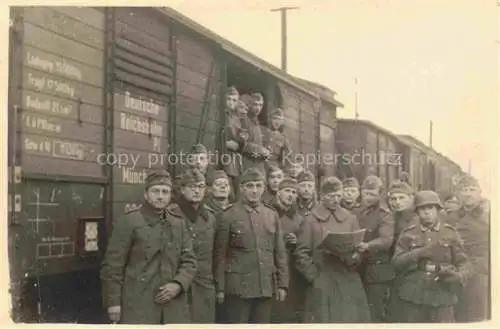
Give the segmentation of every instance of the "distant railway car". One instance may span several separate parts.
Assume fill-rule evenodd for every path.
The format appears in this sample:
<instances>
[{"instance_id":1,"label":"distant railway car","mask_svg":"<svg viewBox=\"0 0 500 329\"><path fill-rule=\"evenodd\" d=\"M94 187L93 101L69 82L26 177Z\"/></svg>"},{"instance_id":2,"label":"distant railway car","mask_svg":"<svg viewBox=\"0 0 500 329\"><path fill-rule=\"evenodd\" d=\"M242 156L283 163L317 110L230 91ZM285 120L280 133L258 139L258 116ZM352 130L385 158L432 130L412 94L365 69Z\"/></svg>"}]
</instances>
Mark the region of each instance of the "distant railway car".
<instances>
[{"instance_id":1,"label":"distant railway car","mask_svg":"<svg viewBox=\"0 0 500 329\"><path fill-rule=\"evenodd\" d=\"M366 120L344 119L338 118L336 130L336 148L337 176L343 179L349 177L356 177L361 184L365 177L371 174L379 176L387 189L390 182L398 177L401 171L408 171L408 148L403 145L395 134Z\"/></svg>"},{"instance_id":2,"label":"distant railway car","mask_svg":"<svg viewBox=\"0 0 500 329\"><path fill-rule=\"evenodd\" d=\"M464 174L460 166L449 159L432 148L426 145L414 137L407 135L398 135L398 137L410 150L410 165L409 171L412 181L414 187L419 190L426 189L430 189L442 193L448 193L453 191L457 179Z\"/></svg>"},{"instance_id":3,"label":"distant railway car","mask_svg":"<svg viewBox=\"0 0 500 329\"><path fill-rule=\"evenodd\" d=\"M113 221L142 202L144 180L148 168L166 167L174 174L180 168L180 155L198 141L212 151L221 150L221 136L225 118L223 97L227 86L234 85L241 93L261 92L266 100L261 122L265 123L269 108L284 107L287 119L285 130L295 152L314 153L321 149L333 151L336 108L341 105L325 88L293 77L236 46L170 8L11 7L9 79L9 228L9 256L15 321L83 322L97 323L105 321L100 295L99 268Z\"/></svg>"}]
</instances>

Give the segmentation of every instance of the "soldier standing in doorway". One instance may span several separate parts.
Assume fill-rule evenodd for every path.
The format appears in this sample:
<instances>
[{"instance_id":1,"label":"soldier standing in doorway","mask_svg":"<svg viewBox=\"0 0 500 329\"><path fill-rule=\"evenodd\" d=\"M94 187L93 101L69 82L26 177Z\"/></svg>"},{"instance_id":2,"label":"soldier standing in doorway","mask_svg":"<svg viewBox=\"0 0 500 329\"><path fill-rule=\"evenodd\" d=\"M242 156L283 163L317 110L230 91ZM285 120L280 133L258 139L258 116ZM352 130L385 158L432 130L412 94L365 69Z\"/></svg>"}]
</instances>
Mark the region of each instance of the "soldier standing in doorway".
<instances>
[{"instance_id":1,"label":"soldier standing in doorway","mask_svg":"<svg viewBox=\"0 0 500 329\"><path fill-rule=\"evenodd\" d=\"M286 178L280 182L278 191L274 198L272 206L278 213L282 226L285 244L288 252L288 266L290 279L287 297L285 301L275 302L272 323L301 323L303 314L304 293L306 283L302 276L295 268L295 258L293 254L295 250L297 241L297 236L303 221L303 217L298 214L294 206L297 198L297 182L291 178Z\"/></svg>"},{"instance_id":2,"label":"soldier standing in doorway","mask_svg":"<svg viewBox=\"0 0 500 329\"><path fill-rule=\"evenodd\" d=\"M248 107L246 103L239 99L239 93L234 87L230 87L228 91L227 102L226 107L227 115L224 139L225 137L225 147L230 158L231 159L225 159L224 169L230 180L231 192L232 190L231 200L236 200L239 187L238 179L241 174L242 159L240 154L244 143L248 138L248 119L247 115L248 111Z\"/></svg>"},{"instance_id":3,"label":"soldier standing in doorway","mask_svg":"<svg viewBox=\"0 0 500 329\"><path fill-rule=\"evenodd\" d=\"M140 208L131 211L118 220L114 221L114 228L102 263L101 278L103 285L103 295L111 321L127 324L148 324L187 323L191 321L188 309L187 292L197 270L197 264L190 235L184 220L174 215L166 208L171 201L172 185L170 177L167 171L152 172L147 176L143 204Z\"/></svg>"},{"instance_id":4,"label":"soldier standing in doorway","mask_svg":"<svg viewBox=\"0 0 500 329\"><path fill-rule=\"evenodd\" d=\"M240 150L242 156L242 171L245 171L250 168L257 168L261 173L265 174L265 162L271 157L271 153L268 149L264 147L262 129L258 117L263 108L264 100L262 94L259 93L255 93L250 96L246 95L242 96L242 100L246 102L248 106L248 132L244 139L243 144Z\"/></svg>"},{"instance_id":5,"label":"soldier standing in doorway","mask_svg":"<svg viewBox=\"0 0 500 329\"><path fill-rule=\"evenodd\" d=\"M270 150L271 154L270 159L269 157L268 165L274 165L284 169L285 166L284 159L291 150L289 141L283 132L284 121L285 119L284 114L284 110L280 108L276 108L271 112L269 116L270 120L270 127L266 127L263 129L264 135L264 145Z\"/></svg>"},{"instance_id":6,"label":"soldier standing in doorway","mask_svg":"<svg viewBox=\"0 0 500 329\"><path fill-rule=\"evenodd\" d=\"M265 180L263 175L257 168L252 168L243 173L240 184L242 199L223 213L218 224L215 242L215 271L218 303L226 302L226 315L229 323L269 323L273 304L273 296L279 301L284 301L287 295L288 283L288 273L286 249L281 224L276 211L262 204L261 198L265 188Z\"/></svg>"},{"instance_id":7,"label":"soldier standing in doorway","mask_svg":"<svg viewBox=\"0 0 500 329\"><path fill-rule=\"evenodd\" d=\"M394 220L389 211L381 202L383 189L383 184L379 177L375 176L368 176L363 182L361 189L362 205L362 209L358 216L360 227L366 229L364 240L358 247L358 251L362 254L363 261L360 268L360 273L362 277L370 306L372 322L386 322L387 304L390 291L390 286L395 276L391 261L391 247L393 243L394 235Z\"/></svg>"},{"instance_id":8,"label":"soldier standing in doorway","mask_svg":"<svg viewBox=\"0 0 500 329\"><path fill-rule=\"evenodd\" d=\"M470 264L467 259L460 236L454 227L444 222L438 215L442 207L438 195L433 191L419 191L415 198L415 205L420 224L410 226L404 230L398 240L393 258L394 267L401 272L402 279L397 291L398 302L397 322L454 322L453 306L457 303L457 295L466 282L470 271Z\"/></svg>"},{"instance_id":9,"label":"soldier standing in doorway","mask_svg":"<svg viewBox=\"0 0 500 329\"><path fill-rule=\"evenodd\" d=\"M350 177L343 181L344 190L344 194L342 200L341 206L349 211L355 215L359 215L358 214L361 208L361 205L359 201L360 193L360 188L358 180L354 177Z\"/></svg>"},{"instance_id":10,"label":"soldier standing in doorway","mask_svg":"<svg viewBox=\"0 0 500 329\"><path fill-rule=\"evenodd\" d=\"M178 203L169 205L167 209L173 216L185 221L190 235L193 241L193 247L197 261L197 271L191 286L188 291L188 300L190 308L192 323L215 323L215 288L213 272L213 249L215 230L215 218L209 208L202 203L205 195L206 185L205 178L201 172L195 168L189 168L182 173L178 182L180 194L178 199Z\"/></svg>"},{"instance_id":11,"label":"soldier standing in doorway","mask_svg":"<svg viewBox=\"0 0 500 329\"><path fill-rule=\"evenodd\" d=\"M490 279L490 227L490 206L489 201L481 196L481 189L476 179L469 176L463 176L457 184L457 194L462 206L458 211L454 223L464 242L465 251L472 265L473 271L472 275L463 291L459 297L459 301L455 308L457 322L471 322L484 321L491 318L490 302L491 298Z\"/></svg>"},{"instance_id":12,"label":"soldier standing in doorway","mask_svg":"<svg viewBox=\"0 0 500 329\"><path fill-rule=\"evenodd\" d=\"M316 204L316 188L315 177L312 172L308 171L303 171L297 176L298 187L297 210L300 215L305 218L310 212Z\"/></svg>"},{"instance_id":13,"label":"soldier standing in doorway","mask_svg":"<svg viewBox=\"0 0 500 329\"><path fill-rule=\"evenodd\" d=\"M268 180L267 188L262 197L262 202L269 205L273 205L277 193L279 189L279 185L284 178L284 174L282 169L276 166L272 165L268 167L268 169L267 182Z\"/></svg>"}]
</instances>

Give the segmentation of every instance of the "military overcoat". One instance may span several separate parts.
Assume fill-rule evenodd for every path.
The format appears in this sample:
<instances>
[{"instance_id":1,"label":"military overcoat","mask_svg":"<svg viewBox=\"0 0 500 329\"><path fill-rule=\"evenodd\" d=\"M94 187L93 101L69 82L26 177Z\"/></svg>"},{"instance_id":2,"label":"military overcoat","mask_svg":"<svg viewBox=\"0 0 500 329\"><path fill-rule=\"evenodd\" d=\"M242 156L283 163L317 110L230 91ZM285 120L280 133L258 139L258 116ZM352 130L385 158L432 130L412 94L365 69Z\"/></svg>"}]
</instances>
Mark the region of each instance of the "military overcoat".
<instances>
[{"instance_id":1,"label":"military overcoat","mask_svg":"<svg viewBox=\"0 0 500 329\"><path fill-rule=\"evenodd\" d=\"M130 324L151 324L170 323L189 323L190 319L186 294L195 275L197 267L196 257L193 251L192 241L184 221L168 211L162 216L145 203L141 208L132 211L115 221L113 230L102 265L101 278L103 285L103 296L106 307L121 305L121 323ZM170 282L178 282L182 288L181 292L177 297L163 305L158 305L153 301L159 287Z\"/></svg>"},{"instance_id":2,"label":"military overcoat","mask_svg":"<svg viewBox=\"0 0 500 329\"><path fill-rule=\"evenodd\" d=\"M459 301L455 308L456 317L458 322L469 322L482 321L491 318L491 298L489 258L490 248L490 208L488 200L483 200L477 207L468 212L462 209L457 212L457 216L455 220L449 222L455 225L464 243L464 248L472 265L473 272L466 286L459 296Z\"/></svg>"},{"instance_id":3,"label":"military overcoat","mask_svg":"<svg viewBox=\"0 0 500 329\"><path fill-rule=\"evenodd\" d=\"M215 288L213 270L213 252L215 229L215 218L206 205L201 204L198 210L194 210L181 196L179 204L172 204L167 208L171 214L180 220L185 220L190 235L193 241L193 249L195 253L197 262L197 271L189 290L188 291L188 301L190 306L190 310L192 323L215 323Z\"/></svg>"},{"instance_id":4,"label":"military overcoat","mask_svg":"<svg viewBox=\"0 0 500 329\"><path fill-rule=\"evenodd\" d=\"M319 246L328 232L352 232L359 229L359 224L355 216L345 209L340 207L333 212L327 209L323 204L319 203L306 218L298 237L297 247L295 252L297 269L310 284L307 288L303 323L345 323L370 322L370 313L366 295L360 276L354 264L350 264L347 259L340 259L323 251Z\"/></svg>"}]
</instances>

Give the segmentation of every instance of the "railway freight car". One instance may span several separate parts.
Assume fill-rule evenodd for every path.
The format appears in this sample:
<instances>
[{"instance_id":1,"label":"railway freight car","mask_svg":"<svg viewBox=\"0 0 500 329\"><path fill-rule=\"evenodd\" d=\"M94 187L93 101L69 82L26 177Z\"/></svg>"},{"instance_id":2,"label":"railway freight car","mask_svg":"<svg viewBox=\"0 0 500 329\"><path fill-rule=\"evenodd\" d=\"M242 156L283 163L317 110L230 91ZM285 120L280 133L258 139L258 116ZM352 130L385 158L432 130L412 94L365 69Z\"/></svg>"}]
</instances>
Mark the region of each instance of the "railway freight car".
<instances>
[{"instance_id":1,"label":"railway freight car","mask_svg":"<svg viewBox=\"0 0 500 329\"><path fill-rule=\"evenodd\" d=\"M361 183L367 175L376 175L380 177L384 183L386 189L391 181L397 178L402 171L407 171L408 167L407 162L409 149L402 143L395 134L367 120L345 119L337 118L336 141L336 150L337 176L343 179L349 177L354 177Z\"/></svg>"},{"instance_id":2,"label":"railway freight car","mask_svg":"<svg viewBox=\"0 0 500 329\"><path fill-rule=\"evenodd\" d=\"M410 150L408 158L410 178L415 189L431 189L443 194L452 192L455 184L459 177L464 174L460 166L434 149L426 145L414 137L407 135L398 135L398 137Z\"/></svg>"},{"instance_id":3,"label":"railway freight car","mask_svg":"<svg viewBox=\"0 0 500 329\"><path fill-rule=\"evenodd\" d=\"M277 106L285 108L287 118L285 132L290 138L295 152L311 153L334 147L334 134L328 129L334 126L336 108L341 105L329 92L293 77L247 52L170 8L11 7L9 79L9 221L8 225L10 274L14 321L101 323L106 321L100 295L99 268L113 221L142 201L142 184L148 168L166 167L174 175L179 169L180 155L198 141L213 151L221 150L221 136L225 118L223 96L228 85L235 85L241 93L261 92L266 99L262 117L264 124L267 111Z\"/></svg>"}]
</instances>

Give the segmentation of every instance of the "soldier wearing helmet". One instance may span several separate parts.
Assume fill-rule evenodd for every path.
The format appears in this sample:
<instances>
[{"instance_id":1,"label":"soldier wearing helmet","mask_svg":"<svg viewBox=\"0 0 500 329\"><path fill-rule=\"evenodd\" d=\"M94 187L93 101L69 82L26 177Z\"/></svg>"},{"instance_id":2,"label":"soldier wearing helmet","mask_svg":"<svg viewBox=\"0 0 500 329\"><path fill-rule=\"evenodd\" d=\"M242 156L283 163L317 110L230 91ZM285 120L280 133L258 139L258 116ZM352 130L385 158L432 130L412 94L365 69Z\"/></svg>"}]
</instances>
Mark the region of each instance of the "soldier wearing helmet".
<instances>
[{"instance_id":1,"label":"soldier wearing helmet","mask_svg":"<svg viewBox=\"0 0 500 329\"><path fill-rule=\"evenodd\" d=\"M362 206L358 216L360 227L366 229L364 241L358 245L358 250L363 256L363 261L360 268L360 273L362 277L371 311L371 317L373 322L386 322L386 306L389 294L390 284L394 278L394 271L390 263L391 255L390 250L393 243L394 233L394 219L387 208L381 201L383 186L382 182L379 177L371 175L366 177L361 186Z\"/></svg>"},{"instance_id":2,"label":"soldier wearing helmet","mask_svg":"<svg viewBox=\"0 0 500 329\"><path fill-rule=\"evenodd\" d=\"M415 197L415 209L419 220L418 224L412 225L404 230L398 240L393 258L393 263L399 274L400 283L395 291L399 302L396 322L454 322L454 313L453 308L458 300L458 294L467 281L470 271L470 264L464 251L460 235L454 227L444 222L440 217L440 211L442 207L438 194L433 191L419 191Z\"/></svg>"}]
</instances>

